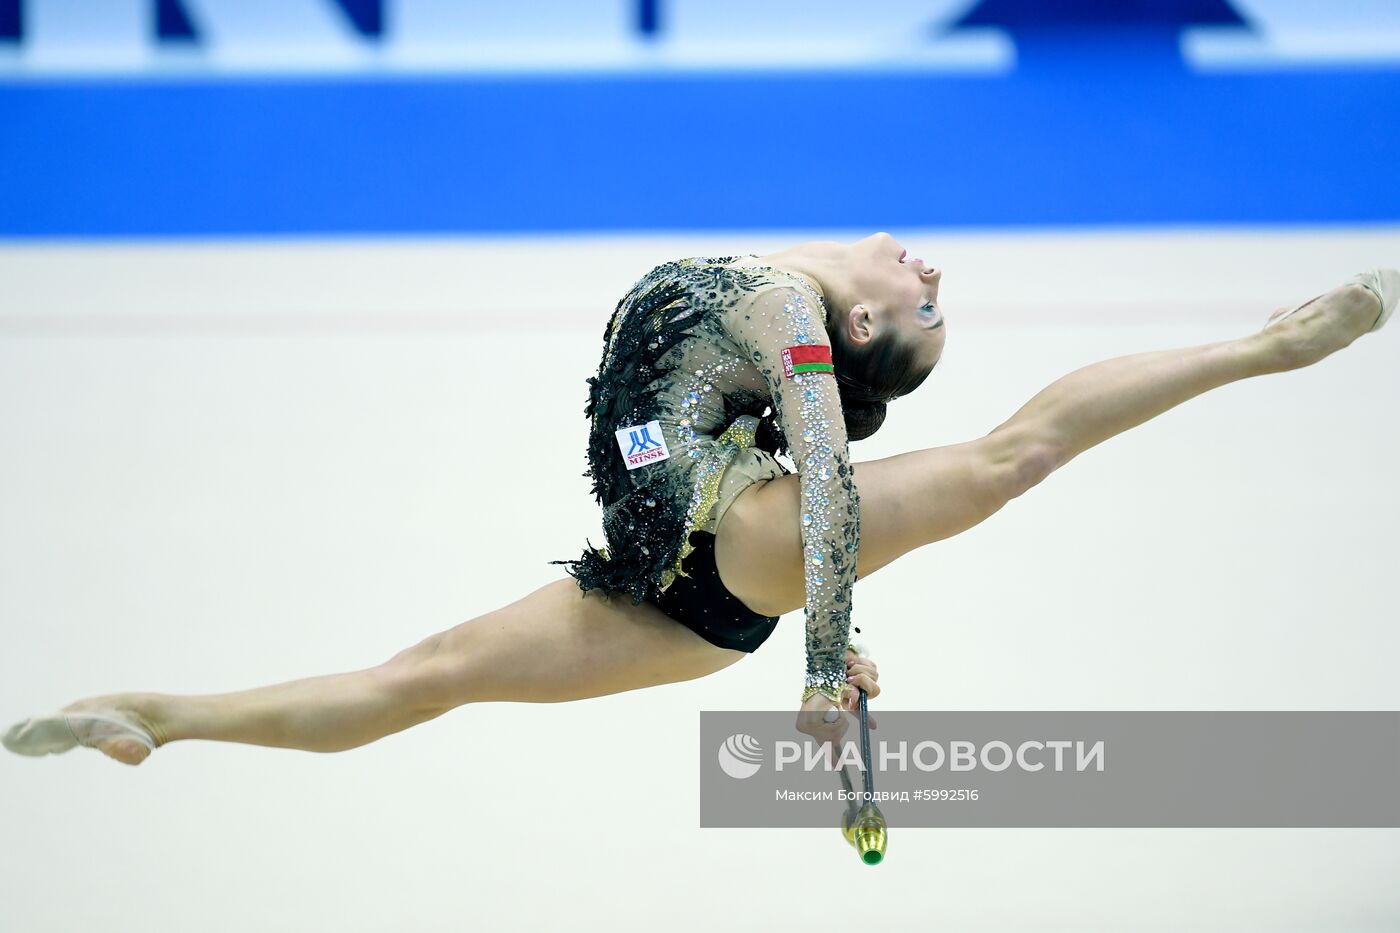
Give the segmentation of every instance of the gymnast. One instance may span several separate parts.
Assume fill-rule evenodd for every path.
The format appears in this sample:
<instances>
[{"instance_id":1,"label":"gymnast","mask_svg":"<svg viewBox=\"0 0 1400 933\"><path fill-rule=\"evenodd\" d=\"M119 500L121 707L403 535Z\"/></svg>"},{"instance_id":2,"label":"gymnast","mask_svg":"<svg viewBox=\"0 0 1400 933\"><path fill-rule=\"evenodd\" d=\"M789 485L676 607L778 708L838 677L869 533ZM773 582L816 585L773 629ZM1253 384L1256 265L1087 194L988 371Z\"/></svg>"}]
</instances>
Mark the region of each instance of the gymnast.
<instances>
[{"instance_id":1,"label":"gymnast","mask_svg":"<svg viewBox=\"0 0 1400 933\"><path fill-rule=\"evenodd\" d=\"M605 547L587 546L560 577L512 603L424 639L375 666L229 693L196 696L134 691L93 697L11 726L2 742L13 752L36 757L86 745L133 766L170 741L200 739L329 752L355 748L476 701L563 702L698 678L729 666L760 647L784 613L804 608L805 680L792 688L799 730L824 743L840 739L861 690L879 695L877 666L850 643L853 585L902 555L975 526L1082 452L1209 390L1243 379L1312 365L1386 322L1400 299L1400 271L1375 269L1294 308L1278 308L1261 330L1233 340L1109 359L1059 378L984 438L852 464L847 445L880 429L888 403L919 388L941 357L947 331L938 301L941 271L912 258L890 234L878 233L854 242L810 241L773 254L686 258L663 263L644 275L619 302L604 331L601 364L589 384L587 472L602 512Z\"/></svg>"}]
</instances>

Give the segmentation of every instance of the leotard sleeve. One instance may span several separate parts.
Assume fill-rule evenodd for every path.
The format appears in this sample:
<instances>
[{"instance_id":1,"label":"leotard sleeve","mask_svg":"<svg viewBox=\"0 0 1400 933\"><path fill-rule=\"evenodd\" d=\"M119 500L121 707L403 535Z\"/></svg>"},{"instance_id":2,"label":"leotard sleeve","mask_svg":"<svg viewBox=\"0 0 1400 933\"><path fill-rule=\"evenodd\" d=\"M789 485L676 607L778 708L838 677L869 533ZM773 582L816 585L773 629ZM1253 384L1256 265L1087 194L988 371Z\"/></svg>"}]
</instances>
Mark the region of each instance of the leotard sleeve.
<instances>
[{"instance_id":1,"label":"leotard sleeve","mask_svg":"<svg viewBox=\"0 0 1400 933\"><path fill-rule=\"evenodd\" d=\"M802 701L819 692L839 703L846 684L845 653L848 643L859 543L859 498L850 465L847 433L830 352L830 341L823 322L824 310L812 293L788 285L762 290L753 300L741 304L726 319L726 329L739 352L758 369L767 384L774 413L800 477L800 505L799 518L805 577L806 670Z\"/></svg>"}]
</instances>

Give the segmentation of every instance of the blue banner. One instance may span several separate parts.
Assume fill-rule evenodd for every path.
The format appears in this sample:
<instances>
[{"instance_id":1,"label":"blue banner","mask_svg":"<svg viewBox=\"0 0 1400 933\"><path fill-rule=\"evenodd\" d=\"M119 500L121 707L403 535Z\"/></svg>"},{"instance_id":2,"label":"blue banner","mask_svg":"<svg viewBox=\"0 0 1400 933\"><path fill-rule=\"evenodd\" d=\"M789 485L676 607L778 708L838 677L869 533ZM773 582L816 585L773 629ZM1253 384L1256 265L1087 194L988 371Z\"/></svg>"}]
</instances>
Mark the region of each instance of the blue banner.
<instances>
[{"instance_id":1,"label":"blue banner","mask_svg":"<svg viewBox=\"0 0 1400 933\"><path fill-rule=\"evenodd\" d=\"M75 0L0 2L0 142L0 237L50 237L486 233L820 227L1389 223L1400 221L1400 61L1387 51L1384 28L1352 40L1366 24L1336 14L1309 46L1283 14L1291 4L1185 0L935 3L894 0L853 11L831 3L775 3L737 19L728 0L572 5L540 2L462 22L460 6L442 1L111 2L98 14ZM554 11L523 33L519 16Z\"/></svg>"}]
</instances>

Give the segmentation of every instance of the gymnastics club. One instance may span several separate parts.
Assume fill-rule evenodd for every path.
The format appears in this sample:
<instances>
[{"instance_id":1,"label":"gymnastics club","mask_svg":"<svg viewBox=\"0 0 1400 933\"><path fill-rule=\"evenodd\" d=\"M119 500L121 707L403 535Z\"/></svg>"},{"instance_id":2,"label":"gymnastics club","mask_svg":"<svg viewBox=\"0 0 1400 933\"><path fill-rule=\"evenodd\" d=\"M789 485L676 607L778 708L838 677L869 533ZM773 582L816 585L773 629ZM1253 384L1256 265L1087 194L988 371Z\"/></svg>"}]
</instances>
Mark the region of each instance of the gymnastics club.
<instances>
[{"instance_id":1,"label":"gymnastics club","mask_svg":"<svg viewBox=\"0 0 1400 933\"><path fill-rule=\"evenodd\" d=\"M856 687L859 692L858 706L859 734L863 767L865 803L861 806L856 798L845 764L840 767L839 774L842 787L851 800L842 817L842 833L849 845L855 848L863 863L873 865L881 863L887 848L888 830L886 819L874 802L873 789L873 773L868 714L868 697L864 688ZM840 714L839 710L829 710L823 719L834 723ZM864 647L851 645L858 655L864 655Z\"/></svg>"}]
</instances>

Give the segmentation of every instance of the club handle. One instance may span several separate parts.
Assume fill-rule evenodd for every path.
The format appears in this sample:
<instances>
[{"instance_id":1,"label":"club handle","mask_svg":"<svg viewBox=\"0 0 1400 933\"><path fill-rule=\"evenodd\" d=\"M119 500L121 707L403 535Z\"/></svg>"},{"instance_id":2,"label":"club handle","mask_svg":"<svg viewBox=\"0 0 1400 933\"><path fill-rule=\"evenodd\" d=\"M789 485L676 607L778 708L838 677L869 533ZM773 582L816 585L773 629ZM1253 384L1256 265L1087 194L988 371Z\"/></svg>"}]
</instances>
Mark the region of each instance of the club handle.
<instances>
[{"instance_id":1,"label":"club handle","mask_svg":"<svg viewBox=\"0 0 1400 933\"><path fill-rule=\"evenodd\" d=\"M882 813L873 801L873 775L868 718L868 696L864 688L858 688L858 715L862 762L864 771L863 788L868 801L859 807L854 802L843 811L842 830L844 838L857 852L863 863L870 865L879 864L883 859L888 845L888 825ZM853 790L844 765L840 770L841 783L848 794Z\"/></svg>"}]
</instances>

